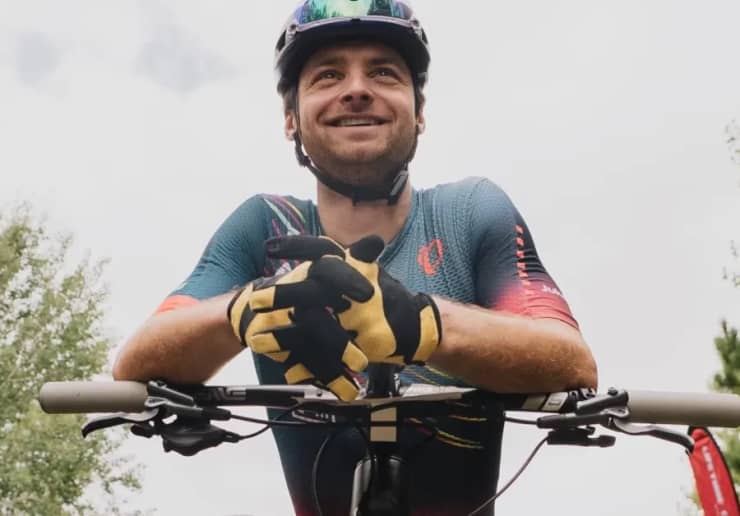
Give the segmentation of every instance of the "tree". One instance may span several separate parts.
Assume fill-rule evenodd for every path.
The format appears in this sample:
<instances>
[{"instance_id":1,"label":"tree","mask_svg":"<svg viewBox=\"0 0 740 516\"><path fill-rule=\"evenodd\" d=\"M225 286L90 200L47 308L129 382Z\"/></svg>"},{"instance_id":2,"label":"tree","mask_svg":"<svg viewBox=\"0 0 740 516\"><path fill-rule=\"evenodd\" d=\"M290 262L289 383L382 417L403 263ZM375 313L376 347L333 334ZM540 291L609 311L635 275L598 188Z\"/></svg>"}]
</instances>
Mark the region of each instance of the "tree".
<instances>
[{"instance_id":1,"label":"tree","mask_svg":"<svg viewBox=\"0 0 740 516\"><path fill-rule=\"evenodd\" d=\"M714 339L715 346L722 363L722 370L715 375L713 385L714 390L740 394L740 342L737 329L729 326L727 321L722 321L722 335ZM722 449L736 485L740 485L740 443L739 434L737 429L722 430L719 434L722 445Z\"/></svg>"},{"instance_id":2,"label":"tree","mask_svg":"<svg viewBox=\"0 0 740 516\"><path fill-rule=\"evenodd\" d=\"M713 340L721 362L721 371L715 374L712 387L716 391L740 394L740 342L737 329L729 325L725 319L721 323L721 334ZM718 434L722 449L737 488L740 484L740 433L737 429L721 430ZM735 121L727 126L728 144L733 160L740 165L740 127ZM724 276L736 287L740 287L740 271L725 268ZM735 243L731 241L731 253L736 263L738 260L738 252Z\"/></svg>"},{"instance_id":3,"label":"tree","mask_svg":"<svg viewBox=\"0 0 740 516\"><path fill-rule=\"evenodd\" d=\"M121 434L99 433L82 440L79 430L86 418L78 415L50 416L43 413L35 400L42 383L53 380L86 380L103 371L112 344L103 327L103 306L107 293L100 280L105 262L93 263L87 258L70 265L69 252L72 241L70 236L52 236L32 216L29 206L22 206L6 214L0 213L0 458L0 514L33 514L46 515L99 513L100 509L85 501L85 489L96 483L115 501L116 492L139 489L134 466L126 459L116 457L114 453L123 438ZM104 509L106 513L120 513L117 500Z\"/></svg>"}]
</instances>

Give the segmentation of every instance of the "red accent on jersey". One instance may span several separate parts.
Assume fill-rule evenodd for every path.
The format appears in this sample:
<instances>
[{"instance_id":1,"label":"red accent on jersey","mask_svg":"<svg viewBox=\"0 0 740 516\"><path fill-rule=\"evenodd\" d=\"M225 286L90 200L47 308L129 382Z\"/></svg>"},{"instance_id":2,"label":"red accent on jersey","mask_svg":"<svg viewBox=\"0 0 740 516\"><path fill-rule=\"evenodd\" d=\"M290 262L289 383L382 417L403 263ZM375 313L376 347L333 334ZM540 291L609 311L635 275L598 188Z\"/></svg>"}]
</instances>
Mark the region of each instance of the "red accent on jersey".
<instances>
[{"instance_id":1,"label":"red accent on jersey","mask_svg":"<svg viewBox=\"0 0 740 516\"><path fill-rule=\"evenodd\" d=\"M556 289L547 287L546 283L537 280L529 281L529 286L517 285L511 285L498 299L491 308L498 311L535 318L547 318L559 320L578 330L578 325L571 313L566 301L556 293Z\"/></svg>"},{"instance_id":2,"label":"red accent on jersey","mask_svg":"<svg viewBox=\"0 0 740 516\"><path fill-rule=\"evenodd\" d=\"M193 297L185 295L175 295L166 298L163 302L157 309L154 314L157 314L169 311L188 306L192 306L200 302L199 300Z\"/></svg>"}]
</instances>

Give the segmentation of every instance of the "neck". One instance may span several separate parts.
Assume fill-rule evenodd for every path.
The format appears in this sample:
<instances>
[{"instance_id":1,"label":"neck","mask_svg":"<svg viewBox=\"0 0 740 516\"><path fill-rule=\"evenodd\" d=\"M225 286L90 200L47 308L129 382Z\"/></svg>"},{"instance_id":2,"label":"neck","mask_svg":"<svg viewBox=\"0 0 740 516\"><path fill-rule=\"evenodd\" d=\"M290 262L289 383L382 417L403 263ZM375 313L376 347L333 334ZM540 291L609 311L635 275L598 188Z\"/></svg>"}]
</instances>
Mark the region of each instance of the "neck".
<instances>
[{"instance_id":1,"label":"neck","mask_svg":"<svg viewBox=\"0 0 740 516\"><path fill-rule=\"evenodd\" d=\"M411 207L411 188L410 183L406 183L403 191L396 204L390 205L384 200L363 202L353 205L352 200L335 192L321 183L317 181L317 207L322 226L326 235L343 245L347 246L366 236L373 234L380 236L386 244L398 235L405 223Z\"/></svg>"}]
</instances>

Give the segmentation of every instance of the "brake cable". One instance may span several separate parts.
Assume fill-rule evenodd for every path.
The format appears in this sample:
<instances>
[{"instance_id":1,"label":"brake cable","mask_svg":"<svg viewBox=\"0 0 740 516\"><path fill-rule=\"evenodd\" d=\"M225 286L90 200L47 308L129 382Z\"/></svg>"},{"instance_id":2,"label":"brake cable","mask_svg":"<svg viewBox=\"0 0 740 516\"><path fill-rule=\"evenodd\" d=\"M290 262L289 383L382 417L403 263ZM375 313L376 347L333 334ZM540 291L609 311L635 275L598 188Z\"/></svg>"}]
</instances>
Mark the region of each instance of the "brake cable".
<instances>
[{"instance_id":1,"label":"brake cable","mask_svg":"<svg viewBox=\"0 0 740 516\"><path fill-rule=\"evenodd\" d=\"M537 453L539 452L543 445L547 443L549 437L545 437L538 443L519 469L505 485L501 489L475 509L467 516L473 516L491 504L505 492L519 477L529 465Z\"/></svg>"}]
</instances>

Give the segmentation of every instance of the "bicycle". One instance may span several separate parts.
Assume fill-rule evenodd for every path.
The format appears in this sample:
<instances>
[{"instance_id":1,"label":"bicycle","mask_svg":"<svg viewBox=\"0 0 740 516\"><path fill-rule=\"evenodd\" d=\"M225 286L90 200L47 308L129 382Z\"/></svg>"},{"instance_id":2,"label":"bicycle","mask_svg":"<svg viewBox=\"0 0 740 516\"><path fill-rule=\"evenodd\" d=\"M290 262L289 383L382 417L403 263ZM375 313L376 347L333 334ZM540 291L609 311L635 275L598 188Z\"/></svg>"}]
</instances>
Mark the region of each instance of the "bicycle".
<instances>
[{"instance_id":1,"label":"bicycle","mask_svg":"<svg viewBox=\"0 0 740 516\"><path fill-rule=\"evenodd\" d=\"M44 384L39 394L39 402L46 413L114 413L90 419L82 430L82 435L122 424L131 424L131 433L144 437L161 436L164 449L188 456L225 442L235 443L259 435L274 426L342 428L356 428L365 439L367 452L355 467L350 516L407 516L412 513L406 494L404 459L399 452L397 437L402 425L423 424L423 417L445 415L465 407L475 411L483 404L495 403L507 413L506 422L535 425L548 432L514 475L495 495L484 501L467 516L481 514L514 483L544 444L607 447L614 446L617 437L606 434L596 435L596 424L622 434L649 436L675 443L690 452L694 446L694 440L687 434L659 426L677 424L698 427L740 427L740 396L715 393L682 393L612 389L600 394L590 389L538 394L496 394L472 388L437 386L422 384L399 385L397 369L387 365L374 364L369 367L368 384L363 394L355 401L343 402L319 387L305 385L249 386L169 385L163 382L51 382ZM228 406L255 406L282 409L279 416L269 420L240 416L224 408ZM264 428L247 435L240 435L217 427L210 422L230 419L265 424ZM323 442L313 464L313 495L317 513L322 514L318 482L321 457L336 433L330 433ZM298 411L319 412L328 416L321 422L281 421L284 417ZM508 412L546 413L532 420L510 417Z\"/></svg>"}]
</instances>

